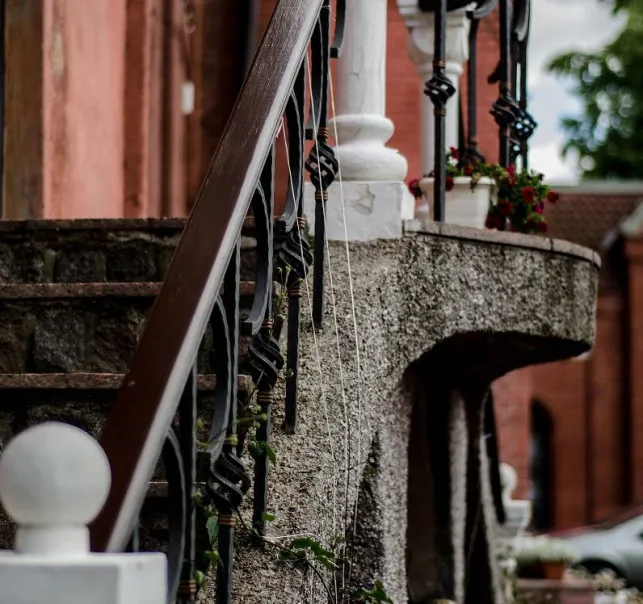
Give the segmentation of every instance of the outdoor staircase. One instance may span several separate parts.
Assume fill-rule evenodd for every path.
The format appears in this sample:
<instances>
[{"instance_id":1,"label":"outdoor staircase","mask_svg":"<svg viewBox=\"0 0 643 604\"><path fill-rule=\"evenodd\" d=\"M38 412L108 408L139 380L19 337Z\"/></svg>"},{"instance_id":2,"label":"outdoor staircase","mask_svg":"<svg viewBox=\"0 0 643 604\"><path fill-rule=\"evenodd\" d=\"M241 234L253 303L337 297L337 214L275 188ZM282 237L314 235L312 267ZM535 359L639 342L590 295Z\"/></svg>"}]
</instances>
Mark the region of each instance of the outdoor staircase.
<instances>
[{"instance_id":1,"label":"outdoor staircase","mask_svg":"<svg viewBox=\"0 0 643 604\"><path fill-rule=\"evenodd\" d=\"M185 223L183 219L141 220L107 220L0 222L0 449L16 434L29 426L47 421L61 421L81 428L98 438L129 364ZM214 403L213 338L209 326L200 348L197 366L198 371L199 411L208 425ZM252 216L244 222L241 241L241 310L250 308L254 292L255 245ZM253 381L243 361L251 338L240 336L239 401L247 401L252 397ZM161 468L156 474L147 499L164 506L166 486ZM12 548L13 529L3 517L0 521L0 548ZM207 440L207 432L203 428L202 440Z\"/></svg>"}]
</instances>

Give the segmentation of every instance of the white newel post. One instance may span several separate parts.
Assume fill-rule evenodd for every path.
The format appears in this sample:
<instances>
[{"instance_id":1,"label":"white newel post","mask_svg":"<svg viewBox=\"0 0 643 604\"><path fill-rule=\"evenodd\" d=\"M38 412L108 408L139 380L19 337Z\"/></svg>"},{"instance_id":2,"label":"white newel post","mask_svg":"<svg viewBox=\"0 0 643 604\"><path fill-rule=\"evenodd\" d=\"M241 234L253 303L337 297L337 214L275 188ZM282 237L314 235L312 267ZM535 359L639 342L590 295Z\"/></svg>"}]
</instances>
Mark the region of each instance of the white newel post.
<instances>
[{"instance_id":1,"label":"white newel post","mask_svg":"<svg viewBox=\"0 0 643 604\"><path fill-rule=\"evenodd\" d=\"M502 494L506 518L504 525L501 527L500 534L502 538L511 542L517 538L527 527L531 519L532 504L530 500L521 500L513 499L513 494L517 485L517 473L513 467L505 463L500 463L501 482L503 490Z\"/></svg>"},{"instance_id":2,"label":"white newel post","mask_svg":"<svg viewBox=\"0 0 643 604\"><path fill-rule=\"evenodd\" d=\"M419 87L421 114L421 149L422 175L430 173L434 168L435 152L434 119L433 106L428 96L424 94L425 82L431 78L433 71L432 63L434 58L434 16L432 12L421 12L418 6L418 0L397 0L400 12L409 31L408 42L408 54L416 66L419 79ZM447 13L446 38L445 72L456 89L456 93L449 99L446 110L446 147L458 147L459 131L459 113L460 79L464 69L464 65L468 58L468 42L469 22L465 9Z\"/></svg>"},{"instance_id":3,"label":"white newel post","mask_svg":"<svg viewBox=\"0 0 643 604\"><path fill-rule=\"evenodd\" d=\"M47 423L26 430L10 442L0 457L0 502L6 512L17 524L14 551L0 552L0 602L8 604L166 604L166 560L164 554L90 554L88 525L101 510L109 491L111 478L108 460L100 445L82 430L65 424Z\"/></svg>"},{"instance_id":4,"label":"white newel post","mask_svg":"<svg viewBox=\"0 0 643 604\"><path fill-rule=\"evenodd\" d=\"M386 146L394 131L394 124L386 116L386 72L387 0L351 0L347 5L344 42L341 54L336 63L334 91L336 118L328 123L330 138L335 140L335 151L340 167L340 174L329 190L329 199L327 203L327 232L329 240L345 240L342 198L344 203L348 240L353 241L401 237L403 221L413 218L414 201L404 183L408 168L406 159L396 150ZM307 182L305 202L306 215L312 230L314 223L314 189Z\"/></svg>"},{"instance_id":5,"label":"white newel post","mask_svg":"<svg viewBox=\"0 0 643 604\"><path fill-rule=\"evenodd\" d=\"M505 463L500 463L500 469L502 496L505 512L505 523L499 527L499 546L501 551L499 553L502 557L502 563L511 574L515 571L516 563L515 556L506 557L507 550L514 551L519 545L519 539L528 526L531 519L532 509L531 501L513 499L513 493L517 485L517 473L513 467ZM508 602L511 598L511 585L506 585Z\"/></svg>"}]
</instances>

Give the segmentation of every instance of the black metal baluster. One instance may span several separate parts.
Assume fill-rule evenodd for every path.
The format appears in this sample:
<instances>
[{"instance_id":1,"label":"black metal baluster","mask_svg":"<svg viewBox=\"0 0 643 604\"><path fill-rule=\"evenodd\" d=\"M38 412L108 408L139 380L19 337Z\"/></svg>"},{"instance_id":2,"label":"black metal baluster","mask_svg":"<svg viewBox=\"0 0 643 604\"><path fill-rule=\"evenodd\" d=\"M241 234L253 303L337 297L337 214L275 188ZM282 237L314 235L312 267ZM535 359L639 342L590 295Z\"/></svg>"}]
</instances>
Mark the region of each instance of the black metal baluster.
<instances>
[{"instance_id":1,"label":"black metal baluster","mask_svg":"<svg viewBox=\"0 0 643 604\"><path fill-rule=\"evenodd\" d=\"M446 152L445 143L445 126L446 108L448 101L455 93L455 88L445 73L446 4L447 0L439 0L435 9L435 39L433 69L433 74L430 80L426 83L424 92L430 99L434 106L435 126L435 153L434 176L434 220L441 222L445 219Z\"/></svg>"},{"instance_id":2,"label":"black metal baluster","mask_svg":"<svg viewBox=\"0 0 643 604\"><path fill-rule=\"evenodd\" d=\"M185 538L188 528L189 509L191 509L192 503L186 488L187 482L185 477L181 446L175 431L171 428L166 439L162 453L162 458L166 476L167 484L168 532L167 563L168 591L167 604L173 604L178 594L181 582L185 556Z\"/></svg>"},{"instance_id":3,"label":"black metal baluster","mask_svg":"<svg viewBox=\"0 0 643 604\"><path fill-rule=\"evenodd\" d=\"M477 127L477 41L480 21L491 13L497 4L497 0L481 0L475 8L467 13L470 20L470 27L468 39L469 57L467 68L468 105L467 110L468 133L465 153L463 160L468 163L485 160L478 147Z\"/></svg>"},{"instance_id":4,"label":"black metal baluster","mask_svg":"<svg viewBox=\"0 0 643 604\"><path fill-rule=\"evenodd\" d=\"M313 260L307 236L307 222L303 214L303 191L304 139L305 131L303 119L305 108L306 74L305 65L302 63L286 113L290 141L288 162L291 167L290 172L292 179L289 185L288 197L295 209L295 222L281 247L278 258L283 286L287 288L288 295L287 371L285 401L285 417L284 428L287 433L293 433L296 425L297 409L297 390L299 366L299 347L302 283L308 273L308 269ZM285 318L281 314L282 309L278 309L275 328L280 331Z\"/></svg>"},{"instance_id":5,"label":"black metal baluster","mask_svg":"<svg viewBox=\"0 0 643 604\"><path fill-rule=\"evenodd\" d=\"M513 127L513 137L516 141L515 148L515 154L516 158L520 157L523 170L528 168L528 143L536 128L537 124L533 117L527 110L528 103L527 90L527 54L530 26L530 17L531 5L530 0L516 0L514 8L515 20L512 33L515 56L514 69L514 88L517 92L520 111L520 116Z\"/></svg>"},{"instance_id":6,"label":"black metal baluster","mask_svg":"<svg viewBox=\"0 0 643 604\"><path fill-rule=\"evenodd\" d=\"M510 30L511 8L511 0L500 0L500 62L496 72L488 79L491 83L499 81L499 96L491 109L491 113L499 127L499 164L505 167L511 164L511 128L520 116L520 109L513 98L510 79L511 59L511 39Z\"/></svg>"},{"instance_id":7,"label":"black metal baluster","mask_svg":"<svg viewBox=\"0 0 643 604\"><path fill-rule=\"evenodd\" d=\"M469 57L467 69L468 95L468 106L467 110L468 120L468 132L466 152L466 159L471 161L483 159L478 148L477 127L477 37L479 26L479 19L475 18L474 10L470 14L470 27L468 39L469 53Z\"/></svg>"},{"instance_id":8,"label":"black metal baluster","mask_svg":"<svg viewBox=\"0 0 643 604\"><path fill-rule=\"evenodd\" d=\"M183 392L182 398L179 405L179 432L178 436L182 459L185 484L185 494L186 514L183 562L177 600L177 604L192 604L196 603L197 587L195 578L196 538L196 508L194 498L197 475L197 451L196 434L197 412L197 372L196 365L194 365Z\"/></svg>"},{"instance_id":9,"label":"black metal baluster","mask_svg":"<svg viewBox=\"0 0 643 604\"><path fill-rule=\"evenodd\" d=\"M5 33L6 11L6 0L0 0L0 51L2 54L2 60L0 60L0 118L4 125L5 119L5 99L6 91L5 62L4 57L6 56L5 49ZM2 218L4 213L4 196L3 194L4 188L4 128L0 128L0 218Z\"/></svg>"},{"instance_id":10,"label":"black metal baluster","mask_svg":"<svg viewBox=\"0 0 643 604\"><path fill-rule=\"evenodd\" d=\"M317 128L314 145L306 162L306 167L315 190L315 224L313 294L313 321L316 328L321 328L324 314L324 272L326 229L325 218L326 212L325 208L328 198L328 189L337 175L339 166L333 150L327 142L329 131L327 125L329 67L330 49L330 0L324 0L317 25L311 42L313 67L311 77L319 78L319 82L313 84L313 90L319 90L319 99L311 98L311 113L317 120L314 124Z\"/></svg>"},{"instance_id":11,"label":"black metal baluster","mask_svg":"<svg viewBox=\"0 0 643 604\"><path fill-rule=\"evenodd\" d=\"M220 559L217 567L216 604L230 604L231 600L234 530L236 513L241 502L251 483L243 465L237 455L236 439L237 420L238 366L239 314L240 258L240 246L238 240L224 279L222 299L228 335L230 357L228 399L229 411L225 441L220 455L213 461L207 486L207 490L217 509L219 526L218 549Z\"/></svg>"},{"instance_id":12,"label":"black metal baluster","mask_svg":"<svg viewBox=\"0 0 643 604\"><path fill-rule=\"evenodd\" d=\"M267 510L269 465L270 461L267 452L270 440L271 408L273 400L273 390L284 363L279 344L274 332L272 279L265 295L265 310L261 327L249 349L249 362L252 374L257 390L257 403L266 419L261 421L256 433L257 445L252 453L255 461L253 512L253 525L259 536L265 533L265 523L264 516ZM272 250L274 215L274 177L275 151L274 145L266 160L258 188L261 194L255 197L255 204L261 203L261 207L255 205L255 220L261 215L262 228L257 228L257 236L268 242L269 256L272 260Z\"/></svg>"},{"instance_id":13,"label":"black metal baluster","mask_svg":"<svg viewBox=\"0 0 643 604\"><path fill-rule=\"evenodd\" d=\"M347 0L336 0L335 7L335 29L333 42L330 51L330 58L338 58L341 54L342 47L345 33L345 28L346 8Z\"/></svg>"}]
</instances>

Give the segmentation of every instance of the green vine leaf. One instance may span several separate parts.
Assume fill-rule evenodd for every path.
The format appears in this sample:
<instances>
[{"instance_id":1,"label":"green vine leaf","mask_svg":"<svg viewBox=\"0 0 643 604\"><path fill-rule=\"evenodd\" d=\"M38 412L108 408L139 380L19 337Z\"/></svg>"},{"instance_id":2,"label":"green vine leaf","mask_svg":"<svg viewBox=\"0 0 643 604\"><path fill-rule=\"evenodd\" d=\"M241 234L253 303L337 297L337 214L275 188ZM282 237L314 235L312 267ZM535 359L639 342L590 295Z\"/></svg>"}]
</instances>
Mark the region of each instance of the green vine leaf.
<instances>
[{"instance_id":1,"label":"green vine leaf","mask_svg":"<svg viewBox=\"0 0 643 604\"><path fill-rule=\"evenodd\" d=\"M355 588L356 587L349 588L349 593L352 597L356 598L361 602L365 604L394 604L392 600L384 588L383 583L379 580L375 580L373 588L369 589L363 587Z\"/></svg>"},{"instance_id":2,"label":"green vine leaf","mask_svg":"<svg viewBox=\"0 0 643 604\"><path fill-rule=\"evenodd\" d=\"M205 552L206 559L208 559L212 566L216 566L218 564L220 557L218 551L214 550L210 551Z\"/></svg>"},{"instance_id":3,"label":"green vine leaf","mask_svg":"<svg viewBox=\"0 0 643 604\"><path fill-rule=\"evenodd\" d=\"M274 521L276 517L274 514L266 512L264 512L262 516L264 522L272 522Z\"/></svg>"},{"instance_id":4,"label":"green vine leaf","mask_svg":"<svg viewBox=\"0 0 643 604\"><path fill-rule=\"evenodd\" d=\"M277 459L276 453L270 444L264 441L252 440L248 442L248 450L253 459L258 460L262 459L265 455L273 465L276 465Z\"/></svg>"},{"instance_id":5,"label":"green vine leaf","mask_svg":"<svg viewBox=\"0 0 643 604\"><path fill-rule=\"evenodd\" d=\"M310 558L327 569L332 571L337 568L337 564L335 563L336 557L333 552L323 547L319 541L309 537L301 537L293 540L288 548L282 552L285 558L294 561L304 561Z\"/></svg>"},{"instance_id":6,"label":"green vine leaf","mask_svg":"<svg viewBox=\"0 0 643 604\"><path fill-rule=\"evenodd\" d=\"M216 515L213 515L208 518L206 525L206 529L208 534L209 541L213 546L215 544L219 533L218 519Z\"/></svg>"}]
</instances>

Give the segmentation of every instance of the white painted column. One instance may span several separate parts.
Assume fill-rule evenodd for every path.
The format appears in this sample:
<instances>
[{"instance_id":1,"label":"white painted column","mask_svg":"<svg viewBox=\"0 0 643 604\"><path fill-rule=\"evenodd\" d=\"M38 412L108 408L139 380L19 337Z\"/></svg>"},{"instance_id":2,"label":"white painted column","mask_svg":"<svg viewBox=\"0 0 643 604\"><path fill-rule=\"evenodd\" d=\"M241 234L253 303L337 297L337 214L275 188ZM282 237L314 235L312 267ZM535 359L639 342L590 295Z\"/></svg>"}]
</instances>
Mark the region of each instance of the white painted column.
<instances>
[{"instance_id":1,"label":"white painted column","mask_svg":"<svg viewBox=\"0 0 643 604\"><path fill-rule=\"evenodd\" d=\"M327 224L326 232L329 240L363 241L384 238L402 237L404 220L413 219L414 201L404 182L408 169L407 161L398 151L385 145L394 133L394 124L386 116L386 72L387 0L350 0L347 4L344 42L341 55L335 62L333 92L336 118L329 122L329 135L335 142L335 152L339 162L340 174L329 190L329 198L326 206ZM305 194L305 211L311 231L314 229L314 189L307 182Z\"/></svg>"},{"instance_id":2,"label":"white painted column","mask_svg":"<svg viewBox=\"0 0 643 604\"><path fill-rule=\"evenodd\" d=\"M88 525L99 513L109 493L111 479L109 461L99 444L90 436L81 430L66 424L46 423L31 428L21 433L8 444L0 458L0 502L6 512L18 525L13 552L0 551L0 601L4 604L44 603L53 604L165 604L167 599L166 555L159 553L115 554L91 554Z\"/></svg>"},{"instance_id":3,"label":"white painted column","mask_svg":"<svg viewBox=\"0 0 643 604\"><path fill-rule=\"evenodd\" d=\"M337 77L335 89L336 119L330 122L330 132L332 137L337 129L336 151L341 167L343 181L404 181L408 168L406 159L395 150L385 146L394 131L394 124L386 116L386 74L387 0L351 0L347 4L345 40L341 55L337 63Z\"/></svg>"},{"instance_id":4,"label":"white painted column","mask_svg":"<svg viewBox=\"0 0 643 604\"><path fill-rule=\"evenodd\" d=\"M432 63L434 58L434 13L420 11L416 0L397 0L399 9L409 31L408 42L408 53L418 72L421 115L421 162L422 174L428 174L434 169L435 153L434 119L433 106L428 96L424 94L425 82L430 79L433 73ZM460 81L468 55L468 42L469 22L465 9L447 13L446 30L446 41L445 72L456 89L456 93L449 99L446 110L446 147L457 147L459 136L459 115Z\"/></svg>"}]
</instances>

